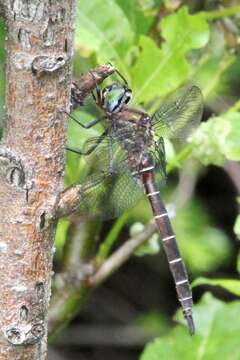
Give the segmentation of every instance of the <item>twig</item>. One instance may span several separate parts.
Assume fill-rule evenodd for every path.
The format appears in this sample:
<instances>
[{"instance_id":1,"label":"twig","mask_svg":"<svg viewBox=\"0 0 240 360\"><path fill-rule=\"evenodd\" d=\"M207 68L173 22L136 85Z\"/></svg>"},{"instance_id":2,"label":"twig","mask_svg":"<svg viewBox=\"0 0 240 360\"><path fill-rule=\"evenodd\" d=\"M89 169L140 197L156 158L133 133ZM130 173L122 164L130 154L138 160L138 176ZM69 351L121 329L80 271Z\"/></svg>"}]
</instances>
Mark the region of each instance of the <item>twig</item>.
<instances>
[{"instance_id":1,"label":"twig","mask_svg":"<svg viewBox=\"0 0 240 360\"><path fill-rule=\"evenodd\" d=\"M187 202L191 199L195 188L196 183L200 168L199 167L194 161L189 160L184 164L181 171L180 170L178 186L171 197L177 208L181 209L181 208L185 206Z\"/></svg>"},{"instance_id":2,"label":"twig","mask_svg":"<svg viewBox=\"0 0 240 360\"><path fill-rule=\"evenodd\" d=\"M49 311L49 326L50 340L54 337L61 327L69 322L83 304L84 304L92 289L97 286L105 280L124 263L128 260L138 247L142 245L155 231L155 223L150 223L145 228L143 232L128 240L106 260L102 266L94 273L92 266L80 266L73 271L57 275L56 277L55 284L56 290L53 297Z\"/></svg>"},{"instance_id":3,"label":"twig","mask_svg":"<svg viewBox=\"0 0 240 360\"><path fill-rule=\"evenodd\" d=\"M240 13L240 7L239 5L237 6L227 7L219 10L213 11L208 11L210 12L204 11L200 13L206 20L215 20L220 19L224 17L230 16L234 16Z\"/></svg>"},{"instance_id":4,"label":"twig","mask_svg":"<svg viewBox=\"0 0 240 360\"><path fill-rule=\"evenodd\" d=\"M140 245L142 245L154 232L156 228L154 223L150 222L144 229L144 231L134 237L133 237L128 240L117 250L110 256L96 272L96 273L88 277L87 282L91 287L96 287L106 279L124 263L127 261Z\"/></svg>"},{"instance_id":5,"label":"twig","mask_svg":"<svg viewBox=\"0 0 240 360\"><path fill-rule=\"evenodd\" d=\"M111 64L104 64L106 65L102 65L97 68L90 71L82 76L79 80L75 80L73 83L74 95L76 101L80 104L82 104L84 99L92 92L95 87L96 86L95 81L99 84L100 83L106 78L113 73L115 69L114 68Z\"/></svg>"},{"instance_id":6,"label":"twig","mask_svg":"<svg viewBox=\"0 0 240 360\"><path fill-rule=\"evenodd\" d=\"M240 109L240 100L236 101L228 110L228 112L238 112Z\"/></svg>"},{"instance_id":7,"label":"twig","mask_svg":"<svg viewBox=\"0 0 240 360\"><path fill-rule=\"evenodd\" d=\"M56 203L54 218L57 219L69 215L77 210L79 206L81 195L81 185L77 184L76 184L67 188L61 193L60 193L57 204Z\"/></svg>"}]
</instances>

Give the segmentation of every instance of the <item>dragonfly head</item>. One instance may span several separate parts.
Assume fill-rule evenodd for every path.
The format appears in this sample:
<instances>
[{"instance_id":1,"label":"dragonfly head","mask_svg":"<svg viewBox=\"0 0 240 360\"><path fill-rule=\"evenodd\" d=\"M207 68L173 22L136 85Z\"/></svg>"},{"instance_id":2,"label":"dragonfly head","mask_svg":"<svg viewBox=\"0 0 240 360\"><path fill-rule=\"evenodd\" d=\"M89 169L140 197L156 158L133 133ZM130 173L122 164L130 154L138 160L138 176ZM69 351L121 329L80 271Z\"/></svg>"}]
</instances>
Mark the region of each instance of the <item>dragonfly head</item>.
<instances>
[{"instance_id":1,"label":"dragonfly head","mask_svg":"<svg viewBox=\"0 0 240 360\"><path fill-rule=\"evenodd\" d=\"M102 92L103 104L103 109L109 113L115 113L119 112L122 108L124 104L127 104L130 100L132 95L132 91L125 85L117 84L113 84L105 87Z\"/></svg>"}]
</instances>

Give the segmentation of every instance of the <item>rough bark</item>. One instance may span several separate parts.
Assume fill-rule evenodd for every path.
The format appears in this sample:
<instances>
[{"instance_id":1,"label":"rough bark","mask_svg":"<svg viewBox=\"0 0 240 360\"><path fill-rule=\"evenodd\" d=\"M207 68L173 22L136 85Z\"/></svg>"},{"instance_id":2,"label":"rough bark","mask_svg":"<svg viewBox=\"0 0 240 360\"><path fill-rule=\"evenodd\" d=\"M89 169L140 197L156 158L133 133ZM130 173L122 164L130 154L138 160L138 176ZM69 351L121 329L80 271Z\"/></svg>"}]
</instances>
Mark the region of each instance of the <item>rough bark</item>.
<instances>
[{"instance_id":1,"label":"rough bark","mask_svg":"<svg viewBox=\"0 0 240 360\"><path fill-rule=\"evenodd\" d=\"M74 6L75 0L64 1L38 0L13 0L5 2L5 12L8 28L7 51L7 91L6 95L7 115L2 142L0 148L0 207L1 211L0 230L0 315L0 359L39 359L46 359L47 343L47 311L50 295L54 233L56 224L50 219L59 193L63 186L64 154L66 130L66 117L62 110L69 110L71 79L71 64L74 15L75 10Z\"/></svg>"},{"instance_id":2,"label":"rough bark","mask_svg":"<svg viewBox=\"0 0 240 360\"><path fill-rule=\"evenodd\" d=\"M69 323L79 311L90 295L90 289L85 280L92 271L92 264L88 262L93 257L97 239L100 229L100 224L98 221L94 223L90 222L89 224L81 221L79 215L71 217L71 226L68 235L68 242L64 253L62 273L55 275L54 287L49 312L49 322L50 340L55 337L56 333ZM75 105L83 104L85 97L89 95L96 85L95 82L100 83L107 77L114 72L114 68L111 64L106 64L93 69L94 79L90 72L83 75L79 80L75 80L73 84ZM59 196L53 215L56 218L66 216L78 210L81 199L81 194L84 189L84 185L76 184L65 189Z\"/></svg>"}]
</instances>

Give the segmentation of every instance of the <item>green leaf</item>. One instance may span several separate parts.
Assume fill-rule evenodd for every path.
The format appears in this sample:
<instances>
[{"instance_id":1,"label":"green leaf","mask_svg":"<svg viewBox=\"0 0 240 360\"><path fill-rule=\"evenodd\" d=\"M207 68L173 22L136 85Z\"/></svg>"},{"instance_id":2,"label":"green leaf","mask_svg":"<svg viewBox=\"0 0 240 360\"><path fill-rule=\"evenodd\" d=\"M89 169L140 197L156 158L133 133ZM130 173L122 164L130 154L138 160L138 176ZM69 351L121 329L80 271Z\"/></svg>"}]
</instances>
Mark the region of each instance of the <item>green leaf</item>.
<instances>
[{"instance_id":1,"label":"green leaf","mask_svg":"<svg viewBox=\"0 0 240 360\"><path fill-rule=\"evenodd\" d=\"M101 244L98 252L96 261L99 266L105 259L106 259L110 252L113 246L117 239L119 234L123 227L126 223L129 217L129 212L126 212L116 220L110 231L107 236L104 240L102 244Z\"/></svg>"},{"instance_id":2,"label":"green leaf","mask_svg":"<svg viewBox=\"0 0 240 360\"><path fill-rule=\"evenodd\" d=\"M170 328L170 323L169 319L166 314L155 310L150 311L142 313L134 319L133 324L138 326L146 331L156 334L162 333L166 333Z\"/></svg>"},{"instance_id":3,"label":"green leaf","mask_svg":"<svg viewBox=\"0 0 240 360\"><path fill-rule=\"evenodd\" d=\"M188 12L188 7L182 7L177 13L170 16L165 17L161 22L162 35L166 41L163 46L168 49L178 49L181 43L181 51L186 52L191 49L197 49L202 47L206 45L209 39L209 27L207 22L201 14L191 15Z\"/></svg>"},{"instance_id":4,"label":"green leaf","mask_svg":"<svg viewBox=\"0 0 240 360\"><path fill-rule=\"evenodd\" d=\"M67 133L68 145L70 147L77 147L75 148L81 149L84 144L86 140L92 137L98 136L104 131L102 125L98 124L88 129L84 129L78 124L70 118L69 117ZM75 112L71 115L77 120L86 125L90 122L93 121L94 117L90 114L84 111L73 111Z\"/></svg>"},{"instance_id":5,"label":"green leaf","mask_svg":"<svg viewBox=\"0 0 240 360\"><path fill-rule=\"evenodd\" d=\"M180 86L183 82L187 80L189 75L189 65L187 61L186 56L189 50L199 48L203 46L207 43L209 36L209 29L206 20L200 15L189 15L186 8L182 7L176 14L165 17L161 22L161 27L162 35L166 40L163 44L160 50L154 42L154 41L147 37L141 36L139 43L141 53L133 69L134 88L135 96L138 101L146 102L151 100L155 97L165 95Z\"/></svg>"},{"instance_id":6,"label":"green leaf","mask_svg":"<svg viewBox=\"0 0 240 360\"><path fill-rule=\"evenodd\" d=\"M201 204L196 201L191 201L179 211L177 211L176 216L172 221L174 230L177 235L177 240L179 244L183 257L191 271L196 274L215 270L222 264L227 262L230 258L232 249L231 244L226 235L216 227L211 224L211 220Z\"/></svg>"},{"instance_id":7,"label":"green leaf","mask_svg":"<svg viewBox=\"0 0 240 360\"><path fill-rule=\"evenodd\" d=\"M165 150L166 154L166 162L168 166L177 167L181 166L180 165L180 161L179 163L176 152L174 147L172 143L168 138L164 139Z\"/></svg>"},{"instance_id":8,"label":"green leaf","mask_svg":"<svg viewBox=\"0 0 240 360\"><path fill-rule=\"evenodd\" d=\"M199 66L193 65L192 67L192 71L194 75L194 82L196 82L203 92L205 104L212 104L217 99L219 95L219 91L222 90L231 84L229 80L224 80L224 75L228 74L232 74L232 70L230 71L231 66L236 62L236 57L228 52L225 52L221 54L213 54L209 53L204 57ZM215 41L213 44L208 44L208 47L215 49L213 51L218 52L217 46ZM220 45L221 41L216 42ZM216 63L219 65L216 67ZM227 93L229 94L229 90Z\"/></svg>"},{"instance_id":9,"label":"green leaf","mask_svg":"<svg viewBox=\"0 0 240 360\"><path fill-rule=\"evenodd\" d=\"M98 136L104 131L101 125L97 125L89 129L84 129L70 118L68 122L67 137L67 143L68 147L81 150L86 140L91 137ZM86 175L88 171L88 167L86 165L86 159L78 154L67 151L67 160L65 172L65 183L67 186L75 182L80 182ZM93 116L85 112L81 111L75 111L72 115L78 120L83 123L86 124L93 120Z\"/></svg>"},{"instance_id":10,"label":"green leaf","mask_svg":"<svg viewBox=\"0 0 240 360\"><path fill-rule=\"evenodd\" d=\"M192 287L195 287L200 285L204 285L219 286L232 293L237 296L240 296L240 280L230 279L212 279L201 277L199 278L198 278L192 283Z\"/></svg>"},{"instance_id":11,"label":"green leaf","mask_svg":"<svg viewBox=\"0 0 240 360\"><path fill-rule=\"evenodd\" d=\"M65 218L63 218L58 221L56 233L55 238L55 244L56 248L57 256L61 256L66 239L67 232L70 225L70 223L69 219Z\"/></svg>"},{"instance_id":12,"label":"green leaf","mask_svg":"<svg viewBox=\"0 0 240 360\"><path fill-rule=\"evenodd\" d=\"M192 153L194 157L198 159L203 165L213 164L218 166L223 165L226 159L224 152L224 146L231 127L229 122L228 122L222 117L214 117L206 122L201 124L191 137L189 138L189 142L193 145L193 149Z\"/></svg>"},{"instance_id":13,"label":"green leaf","mask_svg":"<svg viewBox=\"0 0 240 360\"><path fill-rule=\"evenodd\" d=\"M124 1L120 0L116 0L117 4L121 7L124 12L125 15L128 19L135 34L137 35L146 34L149 30L154 20L154 15L153 13L141 8L141 5L139 0Z\"/></svg>"},{"instance_id":14,"label":"green leaf","mask_svg":"<svg viewBox=\"0 0 240 360\"><path fill-rule=\"evenodd\" d=\"M154 11L156 13L159 8L159 6L165 3L170 0L138 0L137 1L138 3L140 8L143 12Z\"/></svg>"},{"instance_id":15,"label":"green leaf","mask_svg":"<svg viewBox=\"0 0 240 360\"><path fill-rule=\"evenodd\" d=\"M215 359L222 360L240 360L239 343L240 322L238 321L240 314L240 302L238 301L226 304L213 298L210 294L206 294L203 298L200 304L194 307L194 317L196 325L196 335L190 337L185 327L178 326L169 333L169 335L159 338L147 345L139 360L177 360L181 359L188 360L211 360Z\"/></svg>"},{"instance_id":16,"label":"green leaf","mask_svg":"<svg viewBox=\"0 0 240 360\"><path fill-rule=\"evenodd\" d=\"M189 142L193 145L193 156L195 157L205 165L212 164L219 165L223 165L226 159L230 160L239 161L240 159L240 113L229 111L226 113L221 115L221 117L213 117L205 123L202 123L192 136L189 138Z\"/></svg>"},{"instance_id":17,"label":"green leaf","mask_svg":"<svg viewBox=\"0 0 240 360\"><path fill-rule=\"evenodd\" d=\"M142 101L146 102L151 100L157 96L163 96L175 89L187 79L189 72L189 67L187 62L181 51L164 51L158 48L153 40L145 36L141 36L139 42L141 52L135 65L133 68L133 84L134 94L137 101Z\"/></svg>"},{"instance_id":18,"label":"green leaf","mask_svg":"<svg viewBox=\"0 0 240 360\"><path fill-rule=\"evenodd\" d=\"M239 161L240 159L240 113L238 112L229 112L225 114L225 120L230 126L230 130L223 145L223 151L227 159L235 161Z\"/></svg>"},{"instance_id":19,"label":"green leaf","mask_svg":"<svg viewBox=\"0 0 240 360\"><path fill-rule=\"evenodd\" d=\"M128 71L124 59L128 54L133 41L134 35L130 24L122 9L117 4L115 1L109 0L101 1L103 0L79 0L77 8L77 25L75 39L75 45L80 54L87 56L94 52L97 54L98 60L101 63L106 62L111 60L115 61L126 76Z\"/></svg>"}]
</instances>

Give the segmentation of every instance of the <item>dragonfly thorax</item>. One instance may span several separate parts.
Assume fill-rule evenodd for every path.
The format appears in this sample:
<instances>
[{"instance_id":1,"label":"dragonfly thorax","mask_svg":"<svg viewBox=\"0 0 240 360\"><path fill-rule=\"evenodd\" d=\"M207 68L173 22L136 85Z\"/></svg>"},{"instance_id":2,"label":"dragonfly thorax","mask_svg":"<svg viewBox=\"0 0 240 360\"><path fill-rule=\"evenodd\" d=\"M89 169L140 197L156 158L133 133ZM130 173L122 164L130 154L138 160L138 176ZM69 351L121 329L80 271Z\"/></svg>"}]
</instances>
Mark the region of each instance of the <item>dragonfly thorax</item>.
<instances>
[{"instance_id":1,"label":"dragonfly thorax","mask_svg":"<svg viewBox=\"0 0 240 360\"><path fill-rule=\"evenodd\" d=\"M123 105L127 104L130 100L132 95L131 91L127 86L118 84L113 84L104 88L102 93L103 103L103 108L106 112L111 113L116 113L120 111L122 109Z\"/></svg>"}]
</instances>

